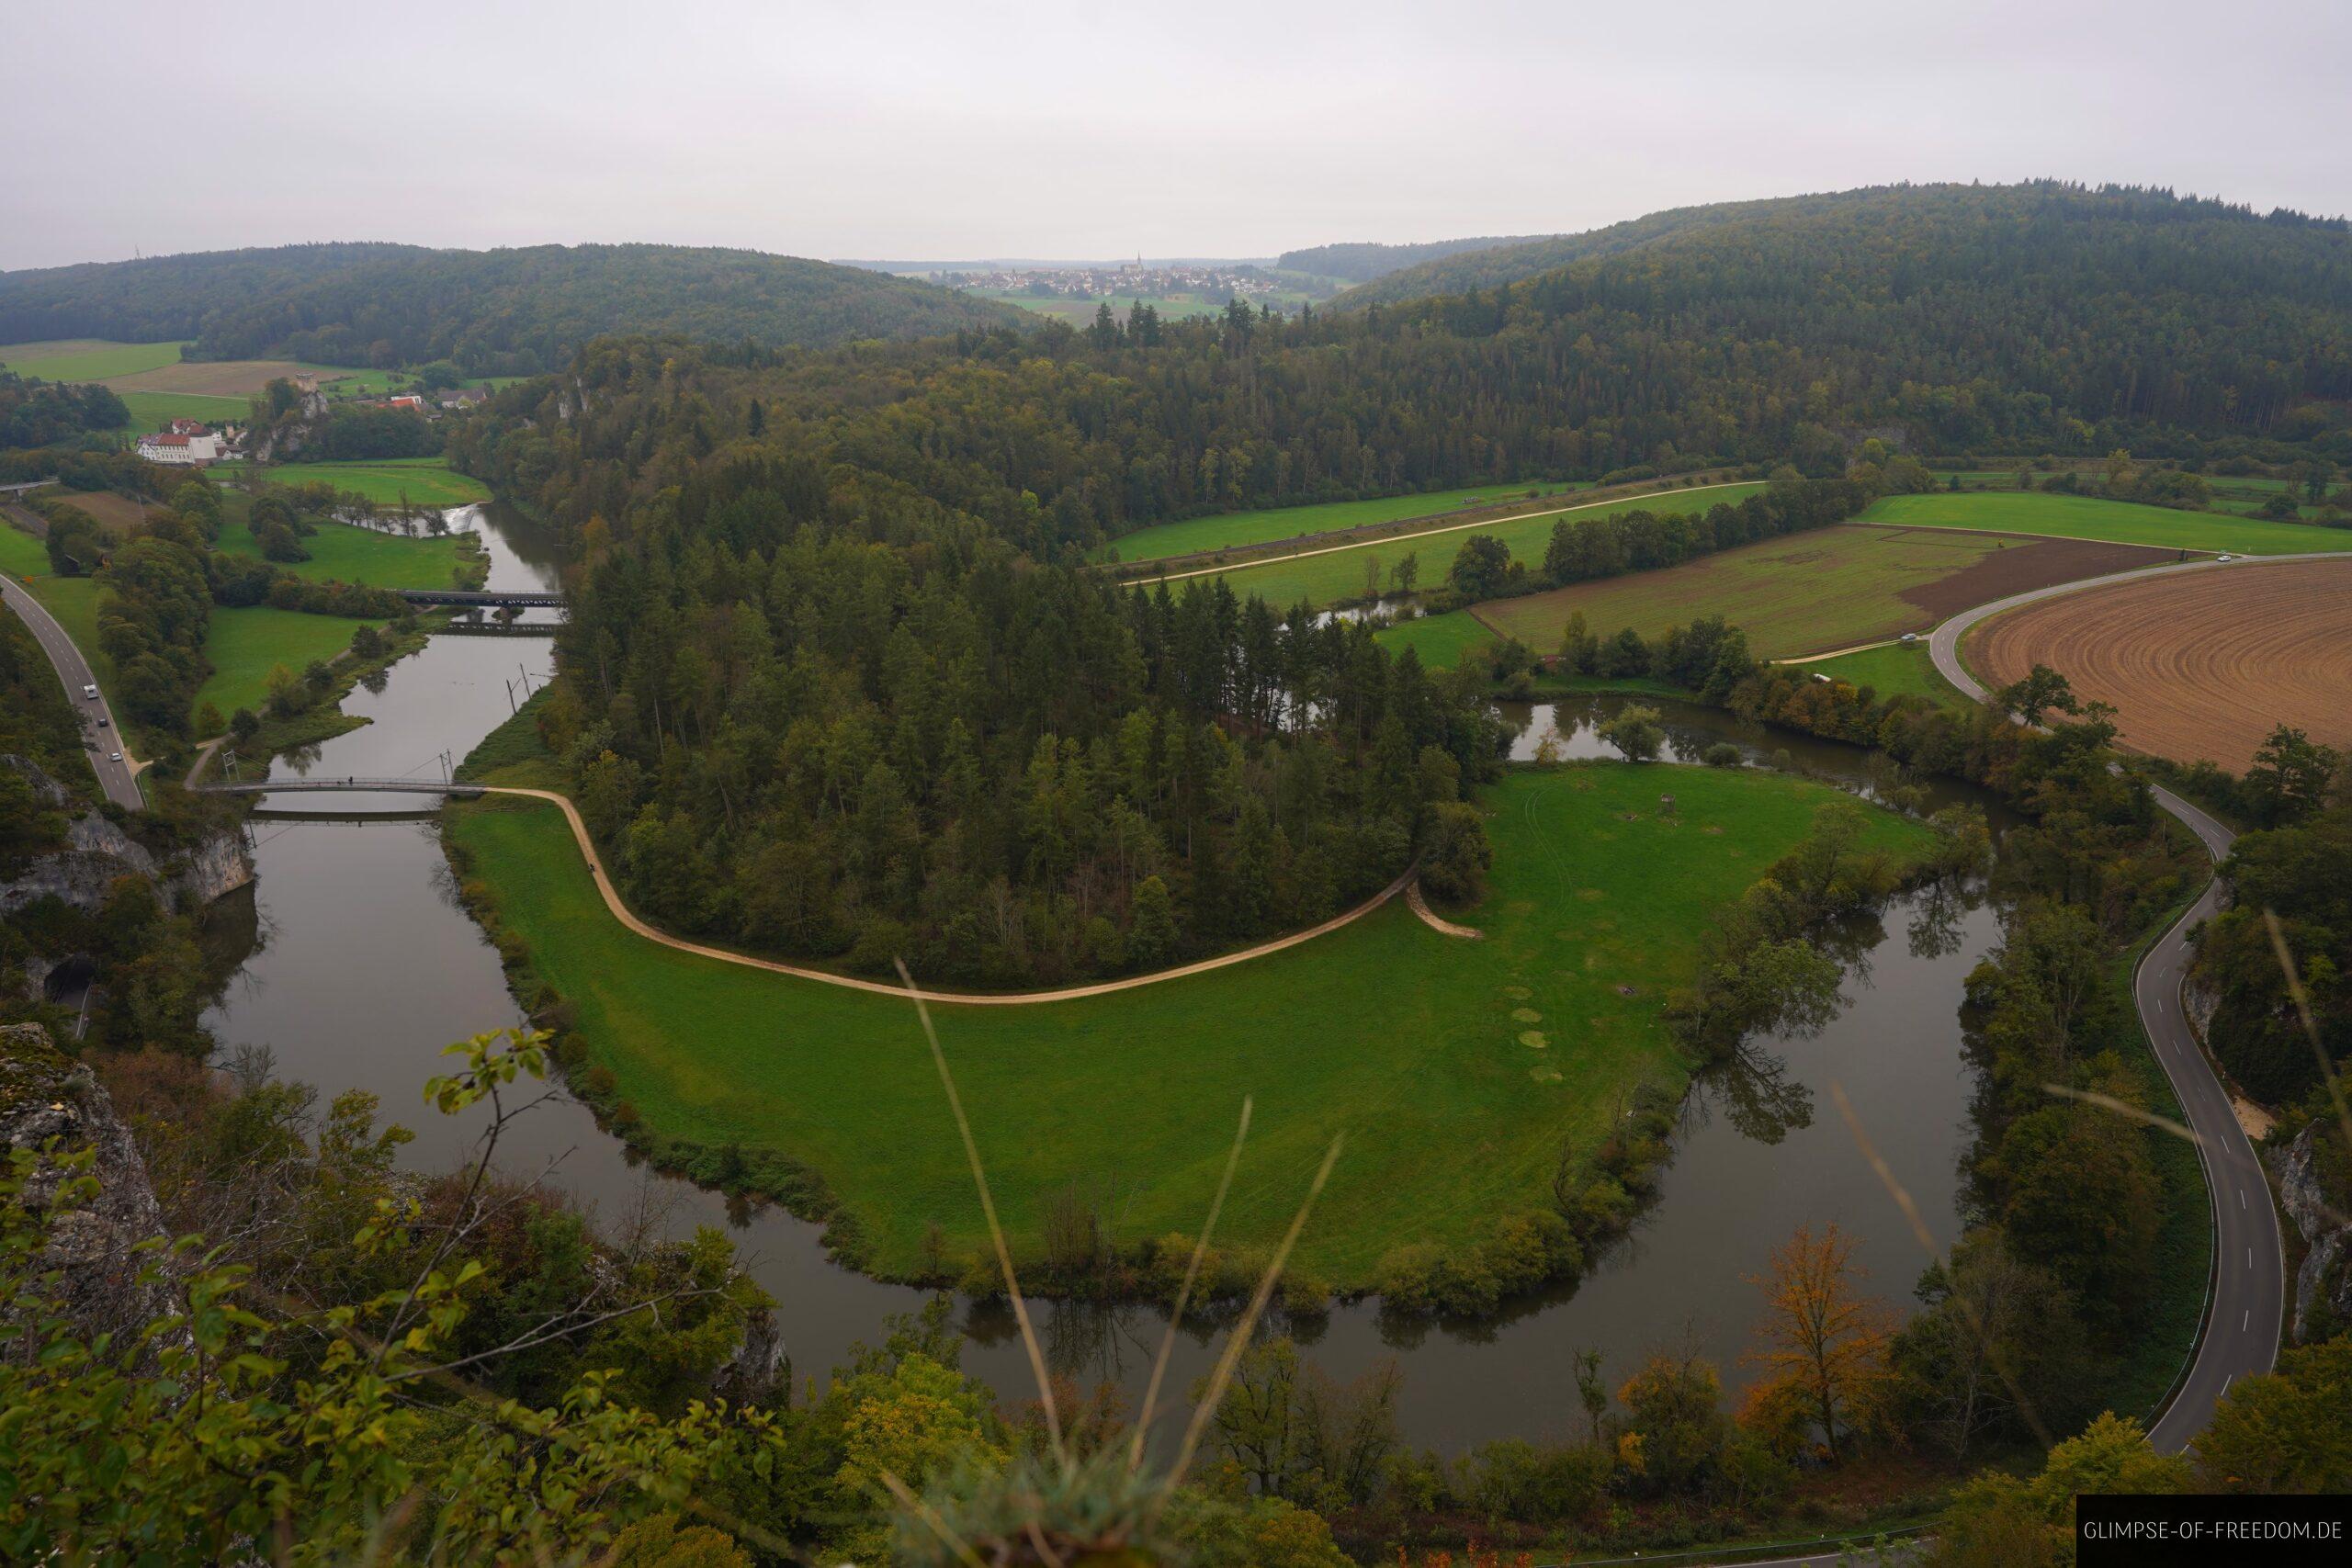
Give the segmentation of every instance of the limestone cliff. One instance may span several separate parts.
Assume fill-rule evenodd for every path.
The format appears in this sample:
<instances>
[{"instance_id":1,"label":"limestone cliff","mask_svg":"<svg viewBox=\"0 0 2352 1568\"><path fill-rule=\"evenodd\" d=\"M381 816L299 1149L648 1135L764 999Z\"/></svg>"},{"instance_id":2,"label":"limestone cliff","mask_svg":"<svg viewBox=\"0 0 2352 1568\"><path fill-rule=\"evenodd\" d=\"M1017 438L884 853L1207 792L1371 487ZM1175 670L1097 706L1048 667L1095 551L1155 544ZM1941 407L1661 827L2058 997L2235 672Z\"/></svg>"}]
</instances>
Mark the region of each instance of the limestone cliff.
<instances>
[{"instance_id":1,"label":"limestone cliff","mask_svg":"<svg viewBox=\"0 0 2352 1568\"><path fill-rule=\"evenodd\" d=\"M2303 1129L2278 1159L2277 1175L2281 1205L2306 1242L2308 1251L2296 1279L2291 1329L2294 1342L2305 1342L2314 1312L2324 1308L2336 1325L2352 1324L2352 1220L2341 1206L2330 1201L2319 1168L2319 1152L2313 1140L2323 1125L2316 1122Z\"/></svg>"},{"instance_id":2,"label":"limestone cliff","mask_svg":"<svg viewBox=\"0 0 2352 1568\"><path fill-rule=\"evenodd\" d=\"M174 1309L165 1280L141 1276L161 1268L164 1255L146 1244L164 1237L160 1211L132 1134L87 1066L58 1051L38 1024L0 1025L0 1155L22 1149L38 1156L21 1201L36 1213L51 1210L70 1173L58 1156L89 1148L99 1193L92 1202L55 1215L50 1231L45 1263L58 1272L57 1292L67 1314L85 1334L134 1331Z\"/></svg>"}]
</instances>

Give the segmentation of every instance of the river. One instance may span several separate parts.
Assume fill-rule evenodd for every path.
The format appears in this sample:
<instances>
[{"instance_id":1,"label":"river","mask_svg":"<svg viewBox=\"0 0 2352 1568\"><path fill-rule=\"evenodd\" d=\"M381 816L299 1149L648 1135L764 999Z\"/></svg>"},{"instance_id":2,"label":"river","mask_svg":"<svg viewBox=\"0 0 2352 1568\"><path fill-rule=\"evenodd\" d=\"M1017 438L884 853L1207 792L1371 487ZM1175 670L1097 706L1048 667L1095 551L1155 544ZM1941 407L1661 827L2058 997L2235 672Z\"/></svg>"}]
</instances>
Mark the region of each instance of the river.
<instances>
[{"instance_id":1,"label":"river","mask_svg":"<svg viewBox=\"0 0 2352 1568\"><path fill-rule=\"evenodd\" d=\"M1496 1436L1562 1437L1577 1429L1573 1352L1598 1348L1612 1386L1653 1347L1688 1343L1717 1362L1735 1389L1759 1297L1746 1280L1800 1224L1835 1222L1858 1237L1876 1290L1902 1306L1925 1259L1894 1199L1872 1172L1830 1097L1835 1084L1939 1241L1954 1236L1972 1081L1962 1054L1958 1014L1965 975L1998 939L1998 915L1979 892L1909 893L1839 933L1850 1002L1817 1037L1755 1042L1745 1070L1717 1077L1692 1094L1658 1200L1581 1282L1474 1325L1396 1325L1363 1303L1296 1329L1309 1359L1343 1382L1393 1356L1404 1370L1398 1416L1408 1442L1453 1452ZM401 1156L412 1168L445 1169L472 1151L485 1119L432 1114L421 1094L447 1042L522 1021L493 952L458 901L433 820L416 818L416 795L334 795L336 807L374 820L253 821L254 887L222 904L217 924L233 940L258 939L206 1021L227 1052L266 1047L279 1075L333 1094L364 1089L418 1135ZM671 1234L723 1226L771 1295L796 1377L820 1374L927 1297L840 1269L824 1257L814 1227L770 1208L743 1213L718 1195L644 1170L575 1103L557 1092L511 1124L499 1154L509 1174L548 1178L614 1222L648 1214ZM369 724L322 745L300 771L373 777L427 774L465 755L549 669L549 643L537 638L441 636L345 704ZM1138 1395L1165 1319L1151 1308L1046 1303L1037 1316L1054 1364L1083 1384L1114 1380ZM1674 754L1687 756L1719 739L1867 791L1873 782L1857 750L1741 725L1715 711L1664 704ZM483 536L498 590L555 586L560 558L545 531L495 503L451 514ZM1025 1360L1002 1306L961 1304L966 1366L1015 1403L1035 1393ZM1605 754L1589 728L1617 699L1589 698L1555 707L1509 707L1525 756L1555 727L1565 755ZM1187 1333L1170 1374L1178 1397L1213 1361L1218 1340ZM263 804L317 808L320 796L286 795Z\"/></svg>"}]
</instances>

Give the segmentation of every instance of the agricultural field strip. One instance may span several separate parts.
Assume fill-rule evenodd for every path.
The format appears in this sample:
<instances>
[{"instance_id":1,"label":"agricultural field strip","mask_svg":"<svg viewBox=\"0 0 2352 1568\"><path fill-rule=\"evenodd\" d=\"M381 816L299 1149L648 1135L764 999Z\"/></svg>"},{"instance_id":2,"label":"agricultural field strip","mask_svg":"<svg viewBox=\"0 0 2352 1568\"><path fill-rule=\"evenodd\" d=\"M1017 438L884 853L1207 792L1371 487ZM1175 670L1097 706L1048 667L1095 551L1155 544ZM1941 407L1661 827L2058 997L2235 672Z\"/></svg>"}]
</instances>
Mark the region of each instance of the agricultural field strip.
<instances>
[{"instance_id":1,"label":"agricultural field strip","mask_svg":"<svg viewBox=\"0 0 2352 1568\"><path fill-rule=\"evenodd\" d=\"M1621 507L1655 497L1691 495L1709 491L1747 487L1754 481L1727 481L1723 483L1668 491L1649 492L1464 523L1453 524L1244 562L1170 573L1142 574L1125 580L1131 582L1170 581L1208 575L1232 575L1306 558L1480 528L1491 528L1573 512L1605 507Z\"/></svg>"}]
</instances>

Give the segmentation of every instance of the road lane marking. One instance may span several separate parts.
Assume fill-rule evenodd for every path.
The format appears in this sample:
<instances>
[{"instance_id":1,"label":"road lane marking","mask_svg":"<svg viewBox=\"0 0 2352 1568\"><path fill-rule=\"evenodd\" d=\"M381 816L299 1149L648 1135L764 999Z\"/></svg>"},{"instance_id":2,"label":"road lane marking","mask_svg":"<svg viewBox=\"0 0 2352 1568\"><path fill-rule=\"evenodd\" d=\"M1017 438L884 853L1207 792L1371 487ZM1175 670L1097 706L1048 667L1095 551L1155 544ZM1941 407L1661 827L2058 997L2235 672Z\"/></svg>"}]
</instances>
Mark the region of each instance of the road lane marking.
<instances>
[{"instance_id":1,"label":"road lane marking","mask_svg":"<svg viewBox=\"0 0 2352 1568\"><path fill-rule=\"evenodd\" d=\"M2242 1314L2242 1333L2250 1330L2250 1307Z\"/></svg>"},{"instance_id":2,"label":"road lane marking","mask_svg":"<svg viewBox=\"0 0 2352 1568\"><path fill-rule=\"evenodd\" d=\"M2242 1211L2245 1210L2247 1206L2246 1199L2243 1188L2238 1190L2238 1195L2240 1199Z\"/></svg>"}]
</instances>

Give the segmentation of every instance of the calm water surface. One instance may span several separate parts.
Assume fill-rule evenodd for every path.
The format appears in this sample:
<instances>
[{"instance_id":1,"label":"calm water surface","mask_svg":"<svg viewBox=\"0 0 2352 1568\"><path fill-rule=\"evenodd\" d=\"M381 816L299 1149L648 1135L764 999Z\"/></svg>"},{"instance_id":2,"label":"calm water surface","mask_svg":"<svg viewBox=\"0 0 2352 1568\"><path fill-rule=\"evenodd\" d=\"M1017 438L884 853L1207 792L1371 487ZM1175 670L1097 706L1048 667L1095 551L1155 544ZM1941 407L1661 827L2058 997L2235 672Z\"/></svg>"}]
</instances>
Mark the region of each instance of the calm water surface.
<instances>
[{"instance_id":1,"label":"calm water surface","mask_svg":"<svg viewBox=\"0 0 2352 1568\"><path fill-rule=\"evenodd\" d=\"M1397 1327L1368 1305L1345 1306L1299 1331L1315 1360L1343 1380L1393 1356L1405 1370L1400 1415L1408 1441L1455 1450L1494 1436L1565 1436L1574 1428L1573 1351L1599 1348L1614 1382L1653 1347L1691 1341L1736 1385L1758 1297L1745 1280L1799 1224L1834 1221L1857 1235L1878 1290L1902 1305L1924 1259L1893 1197L1871 1172L1829 1095L1833 1083L1939 1239L1957 1231L1958 1156L1966 1140L1969 1081L1956 1021L1965 975L1998 937L1997 912L1976 896L1924 891L1841 931L1849 1006L1816 1038L1757 1042L1740 1067L1704 1083L1689 1102L1659 1201L1580 1284L1473 1326ZM521 1021L492 951L459 905L431 820L254 821L256 886L220 912L224 930L255 929L260 942L207 1020L225 1047L267 1045L282 1077L315 1083L323 1095L365 1089L419 1136L403 1153L413 1168L443 1169L472 1152L483 1118L441 1118L422 1103L422 1085L453 1039ZM771 1294L797 1374L820 1372L925 1295L867 1280L828 1262L813 1228L775 1210L731 1213L725 1199L638 1168L582 1107L558 1093L528 1111L500 1145L509 1173L548 1177L611 1219L650 1212L671 1232L723 1226ZM548 670L550 645L542 639L444 637L394 668L379 692L355 691L345 707L371 721L286 770L369 777L427 773L466 754ZM1163 1325L1153 1309L1046 1305L1038 1316L1053 1360L1082 1382L1115 1380L1137 1397ZM1689 757L1721 739L1866 790L1872 785L1858 750L1749 727L1710 709L1664 706L1675 755ZM493 588L552 586L560 563L548 536L510 509L494 505L453 513L490 546ZM966 1366L1016 1401L1035 1392L1006 1312L965 1303ZM1590 731L1617 698L1504 709L1523 728L1513 754L1531 755L1548 730L1566 756L1608 755ZM1191 1336L1179 1348L1170 1386L1180 1392L1209 1369L1216 1342ZM333 796L352 812L415 812L420 796ZM270 803L317 808L319 796L284 795Z\"/></svg>"}]
</instances>

